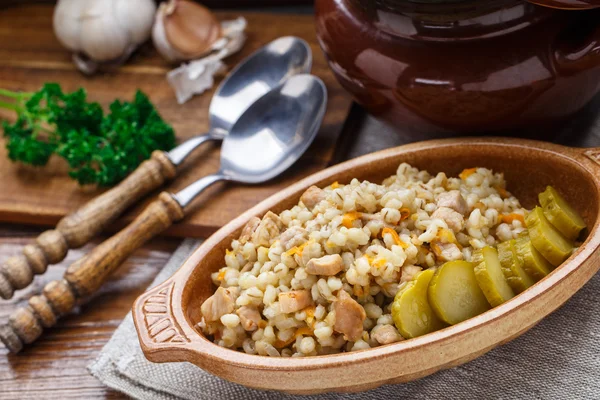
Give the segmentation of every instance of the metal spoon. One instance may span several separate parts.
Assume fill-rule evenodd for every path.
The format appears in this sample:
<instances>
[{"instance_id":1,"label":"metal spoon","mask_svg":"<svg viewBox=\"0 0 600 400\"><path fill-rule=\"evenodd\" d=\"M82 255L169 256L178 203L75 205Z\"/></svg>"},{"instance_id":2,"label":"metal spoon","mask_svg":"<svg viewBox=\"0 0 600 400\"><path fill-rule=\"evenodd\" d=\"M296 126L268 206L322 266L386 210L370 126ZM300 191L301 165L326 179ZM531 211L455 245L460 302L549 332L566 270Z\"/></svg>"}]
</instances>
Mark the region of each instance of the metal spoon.
<instances>
[{"instance_id":1,"label":"metal spoon","mask_svg":"<svg viewBox=\"0 0 600 400\"><path fill-rule=\"evenodd\" d=\"M312 54L309 45L302 39L290 36L277 39L257 51L240 63L218 87L211 101L209 108L209 120L210 125L208 133L196 136L185 141L167 154L172 163L177 166L195 149L204 142L211 140L221 140L227 135L234 124L249 106L260 97L293 75L309 73L312 65Z\"/></svg>"},{"instance_id":2,"label":"metal spoon","mask_svg":"<svg viewBox=\"0 0 600 400\"><path fill-rule=\"evenodd\" d=\"M251 184L256 184L271 179L280 174L293 164L307 149L319 130L325 111L327 96L325 86L318 78L308 75L299 75L293 77L252 104L231 129L229 135L225 137L221 152L221 168L216 174L202 178L175 194L162 192L157 200L152 203L127 227L95 248L83 258L70 265L62 280L51 282L45 286L42 295L31 297L28 306L17 309L11 316L8 323L0 326L0 339L12 353L22 350L23 345L35 341L45 329L54 325L59 317L71 311L80 300L95 293L114 270L137 249L150 239L189 213L192 200L213 183L223 180Z\"/></svg>"},{"instance_id":3,"label":"metal spoon","mask_svg":"<svg viewBox=\"0 0 600 400\"><path fill-rule=\"evenodd\" d=\"M297 75L259 99L244 113L232 128L230 134L224 139L221 151L221 167L218 173L200 179L172 196L186 210L192 200L213 183L223 180L251 184L264 182L280 174L292 165L306 150L315 137L325 112L327 94L325 87L321 80L311 75Z\"/></svg>"},{"instance_id":4,"label":"metal spoon","mask_svg":"<svg viewBox=\"0 0 600 400\"><path fill-rule=\"evenodd\" d=\"M42 233L35 242L25 247L22 255L11 257L0 266L0 297L7 299L12 297L15 289L23 289L32 282L34 275L44 273L48 265L57 263L64 259L69 249L80 247L87 243L139 199L177 175L177 168L191 152L207 141L223 139L246 109L260 97L293 75L310 72L312 62L312 55L309 45L301 39L294 37L283 37L272 42L255 52L235 68L216 90L209 108L210 127L208 133L190 138L169 152L158 151L154 152L151 159L142 164L126 179L117 186L92 200L59 221L56 228Z\"/></svg>"}]
</instances>

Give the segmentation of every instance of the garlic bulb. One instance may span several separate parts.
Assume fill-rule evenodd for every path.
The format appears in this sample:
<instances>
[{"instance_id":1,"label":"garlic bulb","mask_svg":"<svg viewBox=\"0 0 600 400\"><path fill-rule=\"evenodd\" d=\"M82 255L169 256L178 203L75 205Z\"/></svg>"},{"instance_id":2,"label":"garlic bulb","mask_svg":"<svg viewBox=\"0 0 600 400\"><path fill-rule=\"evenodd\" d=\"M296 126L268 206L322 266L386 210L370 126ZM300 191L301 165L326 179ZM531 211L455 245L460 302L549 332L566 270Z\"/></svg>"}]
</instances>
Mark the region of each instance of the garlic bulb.
<instances>
[{"instance_id":1,"label":"garlic bulb","mask_svg":"<svg viewBox=\"0 0 600 400\"><path fill-rule=\"evenodd\" d=\"M196 59L213 50L215 45L223 35L221 25L215 15L205 7L190 0L171 0L161 4L156 14L155 22L152 33L153 41L158 52L166 59L172 62Z\"/></svg>"},{"instance_id":2,"label":"garlic bulb","mask_svg":"<svg viewBox=\"0 0 600 400\"><path fill-rule=\"evenodd\" d=\"M55 8L53 22L55 33L58 39L65 47L74 52L74 60L79 69L86 73L93 73L101 64L122 64L138 46L150 37L156 6L153 0L59 0Z\"/></svg>"}]
</instances>

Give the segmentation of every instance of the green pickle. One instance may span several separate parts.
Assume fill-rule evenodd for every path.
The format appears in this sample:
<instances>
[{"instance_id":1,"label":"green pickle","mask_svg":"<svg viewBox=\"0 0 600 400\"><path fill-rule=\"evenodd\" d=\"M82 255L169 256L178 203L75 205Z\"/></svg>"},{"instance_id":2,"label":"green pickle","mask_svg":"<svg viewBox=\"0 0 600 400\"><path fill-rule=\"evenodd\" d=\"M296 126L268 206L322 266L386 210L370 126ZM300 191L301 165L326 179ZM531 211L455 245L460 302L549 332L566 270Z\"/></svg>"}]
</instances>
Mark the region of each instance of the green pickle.
<instances>
[{"instance_id":1,"label":"green pickle","mask_svg":"<svg viewBox=\"0 0 600 400\"><path fill-rule=\"evenodd\" d=\"M539 194L539 200L545 216L552 225L564 236L568 239L573 240L577 239L586 225L583 219L552 186L548 186L545 191Z\"/></svg>"},{"instance_id":2,"label":"green pickle","mask_svg":"<svg viewBox=\"0 0 600 400\"><path fill-rule=\"evenodd\" d=\"M572 252L573 248L573 244L566 238L548 221L540 207L537 207L527 215L526 222L531 242L535 248L540 254L554 266L558 266L568 258Z\"/></svg>"},{"instance_id":3,"label":"green pickle","mask_svg":"<svg viewBox=\"0 0 600 400\"><path fill-rule=\"evenodd\" d=\"M506 280L498 257L498 253L496 249L488 246L481 250L482 260L474 269L474 273L478 284L486 298L493 308L514 297L514 293L512 289L508 284Z\"/></svg>"},{"instance_id":4,"label":"green pickle","mask_svg":"<svg viewBox=\"0 0 600 400\"><path fill-rule=\"evenodd\" d=\"M477 265L484 261L483 249L475 249L477 250L473 250L471 257L471 262L475 265Z\"/></svg>"},{"instance_id":5,"label":"green pickle","mask_svg":"<svg viewBox=\"0 0 600 400\"><path fill-rule=\"evenodd\" d=\"M429 284L434 274L434 270L428 269L419 273L414 280L408 282L401 286L395 297L391 310L392 317L397 328L403 337L407 338L414 338L440 329L444 327L443 322L438 319L430 305L427 297Z\"/></svg>"},{"instance_id":6,"label":"green pickle","mask_svg":"<svg viewBox=\"0 0 600 400\"><path fill-rule=\"evenodd\" d=\"M516 239L515 247L518 257L523 261L523 268L527 274L537 282L549 274L554 268L535 248L528 237L520 237Z\"/></svg>"},{"instance_id":7,"label":"green pickle","mask_svg":"<svg viewBox=\"0 0 600 400\"><path fill-rule=\"evenodd\" d=\"M522 260L517 256L515 242L517 242L513 239L508 241L500 243L498 246L498 255L503 274L508 284L513 290L516 293L521 293L531 286L536 282L524 271Z\"/></svg>"},{"instance_id":8,"label":"green pickle","mask_svg":"<svg viewBox=\"0 0 600 400\"><path fill-rule=\"evenodd\" d=\"M391 312L394 323L400 333L407 339L417 337L461 322L478 315L509 300L542 279L570 256L574 248L573 241L577 239L586 226L582 218L553 187L548 186L544 192L539 194L539 200L542 207L535 207L526 217L527 231L517 238L497 244L497 249L490 246L472 251L471 262L459 260L446 262L436 270L428 269L421 272L411 281L401 285L392 303Z\"/></svg>"},{"instance_id":9,"label":"green pickle","mask_svg":"<svg viewBox=\"0 0 600 400\"><path fill-rule=\"evenodd\" d=\"M453 325L478 315L488 310L490 306L484 294L478 284L474 272L474 265L466 261L449 261L439 267L429 284L428 294L429 302L435 313L441 320L448 324Z\"/></svg>"}]
</instances>

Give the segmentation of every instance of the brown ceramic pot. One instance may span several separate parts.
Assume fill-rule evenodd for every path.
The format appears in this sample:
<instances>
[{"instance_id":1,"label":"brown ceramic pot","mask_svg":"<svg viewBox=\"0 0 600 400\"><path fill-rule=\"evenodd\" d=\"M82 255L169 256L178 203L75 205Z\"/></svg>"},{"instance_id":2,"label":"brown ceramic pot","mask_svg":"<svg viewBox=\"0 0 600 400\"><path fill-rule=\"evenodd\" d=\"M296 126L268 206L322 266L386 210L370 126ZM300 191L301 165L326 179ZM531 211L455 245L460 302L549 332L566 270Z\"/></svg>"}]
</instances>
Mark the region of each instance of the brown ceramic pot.
<instances>
[{"instance_id":1,"label":"brown ceramic pot","mask_svg":"<svg viewBox=\"0 0 600 400\"><path fill-rule=\"evenodd\" d=\"M476 132L547 126L578 111L600 91L600 9L583 11L566 11L539 6L519 0L465 0L453 3L416 3L405 0L316 0L316 25L320 43L337 78L348 91L374 114L403 127L426 133L449 132ZM600 0L539 0L547 5L562 6L569 2L600 5Z\"/></svg>"},{"instance_id":2,"label":"brown ceramic pot","mask_svg":"<svg viewBox=\"0 0 600 400\"><path fill-rule=\"evenodd\" d=\"M383 384L406 382L467 362L522 334L562 304L578 290L600 269L600 149L574 149L547 143L514 139L482 139L470 138L422 142L377 152L336 165L304 179L263 201L222 228L203 243L171 278L139 297L133 307L133 316L143 352L149 360L156 362L173 362L188 361L222 378L251 387L306 394L333 391L355 391L366 390ZM553 185L583 216L589 228L587 239L570 258L541 281L503 304L467 321L420 337L366 350L316 357L288 358L251 355L218 346L202 335L195 325L201 320L200 305L216 290L210 276L223 265L226 251L251 217L264 215L268 210L280 212L297 204L300 196L310 185L325 186L337 181L347 183L353 178L378 182L394 173L402 161L433 173L442 172L455 176L464 168L476 166L488 167L505 174L509 190L529 209L537 203L537 194L545 189L545 185Z\"/></svg>"},{"instance_id":3,"label":"brown ceramic pot","mask_svg":"<svg viewBox=\"0 0 600 400\"><path fill-rule=\"evenodd\" d=\"M528 0L529 2L540 5L553 8L569 10L584 10L596 8L600 7L600 0Z\"/></svg>"}]
</instances>

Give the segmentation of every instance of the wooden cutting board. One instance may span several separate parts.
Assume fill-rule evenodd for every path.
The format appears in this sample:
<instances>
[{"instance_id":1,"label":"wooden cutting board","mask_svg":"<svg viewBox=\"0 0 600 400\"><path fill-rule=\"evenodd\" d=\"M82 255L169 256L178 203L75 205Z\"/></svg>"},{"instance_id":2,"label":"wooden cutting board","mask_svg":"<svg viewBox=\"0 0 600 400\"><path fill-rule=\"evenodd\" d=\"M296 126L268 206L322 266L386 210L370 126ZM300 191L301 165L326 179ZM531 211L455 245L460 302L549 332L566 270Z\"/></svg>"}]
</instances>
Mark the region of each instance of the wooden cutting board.
<instances>
[{"instance_id":1,"label":"wooden cutting board","mask_svg":"<svg viewBox=\"0 0 600 400\"><path fill-rule=\"evenodd\" d=\"M13 90L35 91L46 81L59 82L67 92L82 87L86 88L90 99L99 102L105 107L116 98L131 99L138 88L147 93L164 118L173 125L179 141L208 130L208 108L213 91L207 92L182 105L177 104L173 91L166 82L165 74L170 68L149 45L140 50L128 64L113 72L87 77L80 74L71 63L70 54L61 47L52 33L52 7L48 5L28 6L26 10L17 7L0 10L0 87ZM341 128L350 108L351 100L334 78L317 43L312 16L243 12L248 22L248 40L242 51L226 60L229 68L263 45L281 36L292 35L305 39L311 46L314 58L312 72L326 83L329 99L327 111L322 128L310 149L293 167L278 179L259 186L245 186L233 184L217 184L197 199L194 213L166 233L171 235L205 237L241 213L272 194L307 175L327 167L332 162ZM8 160L2 139L0 139L0 221L53 226L62 217L102 191L92 187L81 187L67 176L65 162L57 157L42 169L12 163ZM219 148L215 143L201 148L183 166L183 173L166 189L176 191L201 177L217 171L219 163ZM155 197L155 193L110 228L115 231L140 211L141 207ZM222 20L234 18L241 14L229 12L219 12L218 17ZM14 113L0 111L0 118L14 120Z\"/></svg>"}]
</instances>

